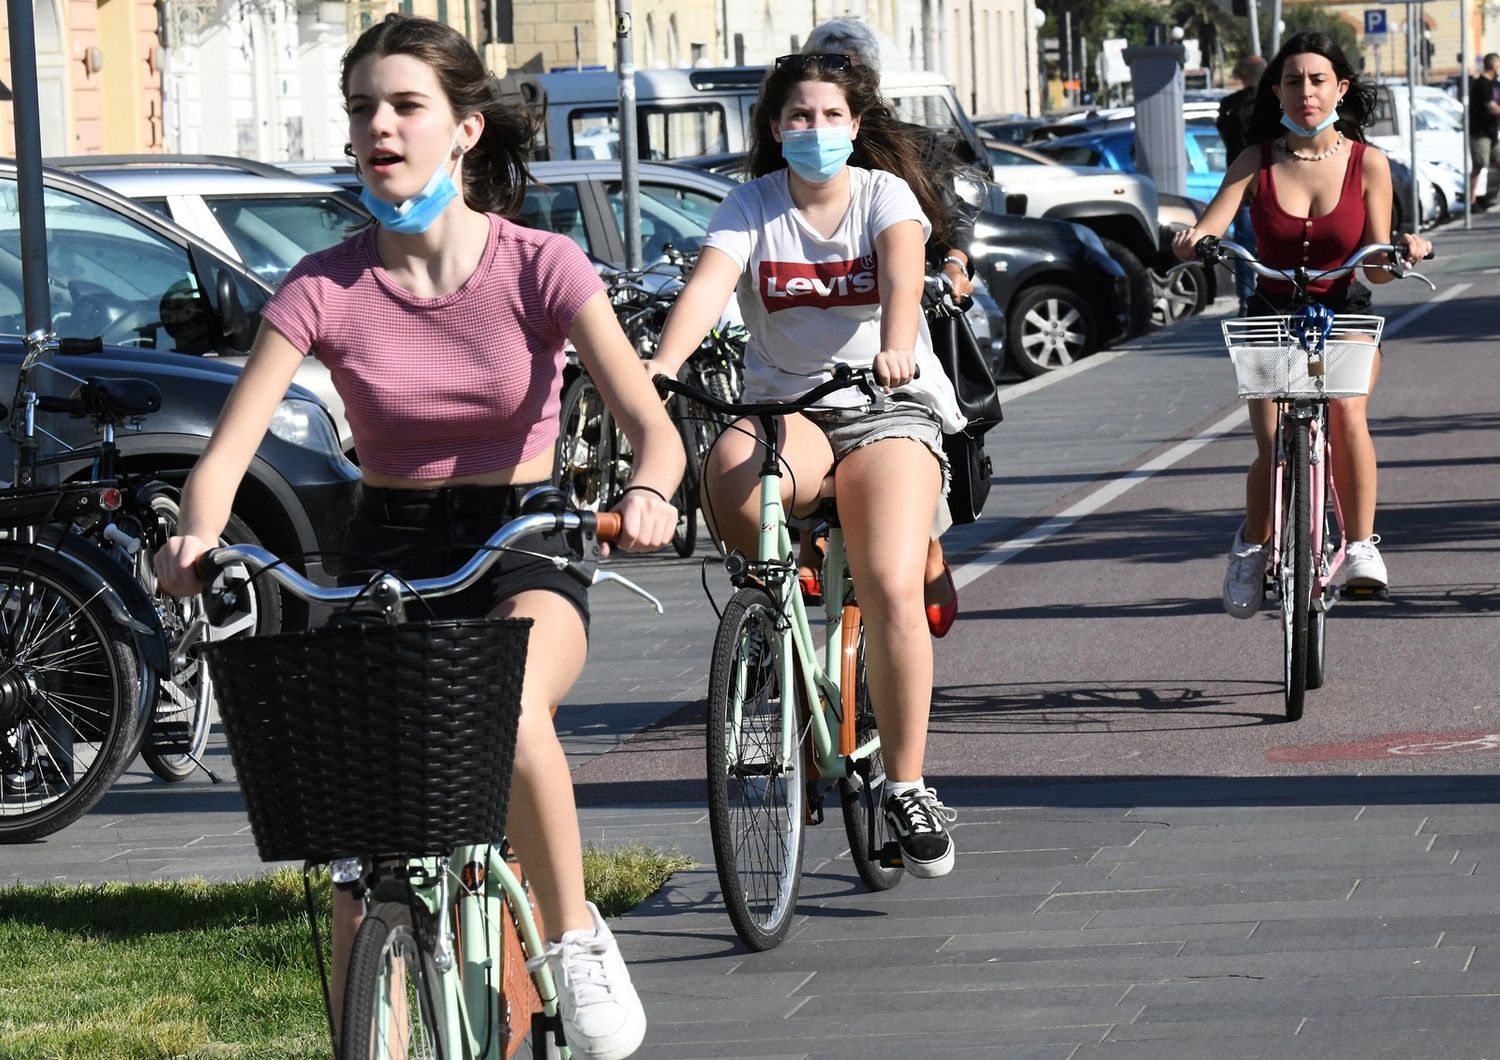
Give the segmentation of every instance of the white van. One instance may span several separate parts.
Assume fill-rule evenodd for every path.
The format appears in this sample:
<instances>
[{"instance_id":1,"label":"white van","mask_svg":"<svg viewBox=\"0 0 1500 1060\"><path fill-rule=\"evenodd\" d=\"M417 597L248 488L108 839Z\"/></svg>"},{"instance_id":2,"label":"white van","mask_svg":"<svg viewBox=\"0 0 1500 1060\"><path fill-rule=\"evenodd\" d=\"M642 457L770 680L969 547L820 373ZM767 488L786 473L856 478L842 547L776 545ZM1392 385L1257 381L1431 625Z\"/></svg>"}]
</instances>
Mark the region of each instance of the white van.
<instances>
[{"instance_id":1,"label":"white van","mask_svg":"<svg viewBox=\"0 0 1500 1060\"><path fill-rule=\"evenodd\" d=\"M765 73L764 66L701 69L641 70L635 75L639 158L661 161L747 151L752 109ZM508 94L530 108L542 122L536 155L556 160L619 157L617 73L603 70L540 74L514 73L503 79ZM951 82L936 73L891 71L882 74L882 89L902 120L944 132L971 144L975 159L987 157L978 135L958 99Z\"/></svg>"}]
</instances>

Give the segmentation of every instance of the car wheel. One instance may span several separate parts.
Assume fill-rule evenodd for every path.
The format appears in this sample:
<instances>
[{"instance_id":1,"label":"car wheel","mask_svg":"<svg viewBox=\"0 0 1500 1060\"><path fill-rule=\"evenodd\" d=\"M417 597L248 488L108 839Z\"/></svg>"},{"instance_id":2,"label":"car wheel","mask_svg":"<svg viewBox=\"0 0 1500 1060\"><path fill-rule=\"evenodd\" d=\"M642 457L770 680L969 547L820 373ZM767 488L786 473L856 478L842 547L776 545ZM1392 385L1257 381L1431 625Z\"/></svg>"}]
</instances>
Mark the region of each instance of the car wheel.
<instances>
[{"instance_id":1,"label":"car wheel","mask_svg":"<svg viewBox=\"0 0 1500 1060\"><path fill-rule=\"evenodd\" d=\"M1201 265L1188 262L1185 267L1170 270L1164 274L1152 269L1151 276L1154 292L1152 312L1152 324L1156 327L1163 327L1200 312L1206 306L1208 286L1207 277Z\"/></svg>"},{"instance_id":2,"label":"car wheel","mask_svg":"<svg viewBox=\"0 0 1500 1060\"><path fill-rule=\"evenodd\" d=\"M1013 301L1007 319L1007 348L1013 365L1024 376L1035 377L1065 366L1097 349L1097 327L1091 310L1080 294L1061 286L1040 285L1022 290Z\"/></svg>"},{"instance_id":3,"label":"car wheel","mask_svg":"<svg viewBox=\"0 0 1500 1060\"><path fill-rule=\"evenodd\" d=\"M1150 273L1137 255L1124 245L1113 240L1105 239L1101 240L1107 252L1119 264L1126 274L1130 298L1130 332L1132 336L1143 334L1151 325L1155 301L1155 290Z\"/></svg>"}]
</instances>

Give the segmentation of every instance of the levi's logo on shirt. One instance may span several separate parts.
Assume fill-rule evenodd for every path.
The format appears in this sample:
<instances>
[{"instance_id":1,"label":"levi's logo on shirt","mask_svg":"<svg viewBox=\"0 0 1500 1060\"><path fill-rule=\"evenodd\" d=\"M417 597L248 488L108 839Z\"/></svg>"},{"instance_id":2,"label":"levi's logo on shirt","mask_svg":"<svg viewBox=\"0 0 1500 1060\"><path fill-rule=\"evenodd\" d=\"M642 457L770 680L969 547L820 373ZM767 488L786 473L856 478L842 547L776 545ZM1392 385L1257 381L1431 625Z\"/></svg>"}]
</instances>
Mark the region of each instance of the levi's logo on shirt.
<instances>
[{"instance_id":1,"label":"levi's logo on shirt","mask_svg":"<svg viewBox=\"0 0 1500 1060\"><path fill-rule=\"evenodd\" d=\"M816 263L763 260L758 267L758 291L767 312L800 307L824 308L879 304L878 269L875 254L870 254L854 260Z\"/></svg>"}]
</instances>

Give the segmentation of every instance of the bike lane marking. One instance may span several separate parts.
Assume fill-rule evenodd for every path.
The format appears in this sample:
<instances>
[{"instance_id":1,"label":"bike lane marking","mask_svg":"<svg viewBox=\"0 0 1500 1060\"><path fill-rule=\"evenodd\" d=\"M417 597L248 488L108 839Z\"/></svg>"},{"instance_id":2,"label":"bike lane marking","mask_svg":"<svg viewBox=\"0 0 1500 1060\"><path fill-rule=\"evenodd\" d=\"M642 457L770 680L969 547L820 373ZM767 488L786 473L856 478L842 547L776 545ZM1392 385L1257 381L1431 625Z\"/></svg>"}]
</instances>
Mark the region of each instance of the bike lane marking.
<instances>
[{"instance_id":1,"label":"bike lane marking","mask_svg":"<svg viewBox=\"0 0 1500 1060\"><path fill-rule=\"evenodd\" d=\"M1223 435L1248 423L1248 403L1239 403L1234 410L1198 434L1134 468L1103 481L1096 489L1063 511L1013 538L985 545L980 553L951 571L956 588L963 588L997 567L1068 528L1081 519L1097 511L1160 472L1172 467ZM1464 293L1472 284L1456 284L1386 324L1383 335L1390 338L1439 305ZM1010 399L1034 392L1057 374L1073 375L1086 369L1101 356L1096 355L1061 370L1011 388L1001 395ZM1133 351L1130 347L1111 352L1110 361Z\"/></svg>"},{"instance_id":2,"label":"bike lane marking","mask_svg":"<svg viewBox=\"0 0 1500 1060\"><path fill-rule=\"evenodd\" d=\"M1340 761L1420 757L1500 751L1500 734L1482 730L1464 730L1452 732L1392 733L1356 741L1274 747L1266 751L1266 760L1278 763L1322 763Z\"/></svg>"}]
</instances>

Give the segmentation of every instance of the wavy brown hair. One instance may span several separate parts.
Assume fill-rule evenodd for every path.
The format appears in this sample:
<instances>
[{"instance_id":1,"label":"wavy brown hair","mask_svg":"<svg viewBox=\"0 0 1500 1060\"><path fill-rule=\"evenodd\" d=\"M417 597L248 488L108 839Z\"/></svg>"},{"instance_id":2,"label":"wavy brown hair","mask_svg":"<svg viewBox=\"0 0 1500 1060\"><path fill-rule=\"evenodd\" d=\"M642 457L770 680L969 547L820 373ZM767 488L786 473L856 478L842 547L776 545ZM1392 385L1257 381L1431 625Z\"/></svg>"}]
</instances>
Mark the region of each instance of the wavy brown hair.
<instances>
[{"instance_id":1,"label":"wavy brown hair","mask_svg":"<svg viewBox=\"0 0 1500 1060\"><path fill-rule=\"evenodd\" d=\"M500 101L497 80L489 73L475 49L458 31L437 21L393 13L363 32L341 59L341 89L347 105L352 71L363 59L407 54L429 66L438 78L457 122L481 112L485 123L479 140L465 153L462 169L463 196L467 205L477 211L499 213L513 220L520 212L529 178L527 163L536 125L530 115Z\"/></svg>"},{"instance_id":2,"label":"wavy brown hair","mask_svg":"<svg viewBox=\"0 0 1500 1060\"><path fill-rule=\"evenodd\" d=\"M931 241L944 242L950 237L951 222L943 206L941 186L942 173L929 170L922 161L931 152L898 119L880 92L878 73L866 66L852 64L839 69L810 62L767 71L753 115L747 168L753 178L787 167L780 145L772 133L771 121L780 115L789 95L798 84L810 81L824 81L838 86L846 97L851 117L859 119L860 125L849 164L869 169L887 171L908 183L932 228Z\"/></svg>"}]
</instances>

